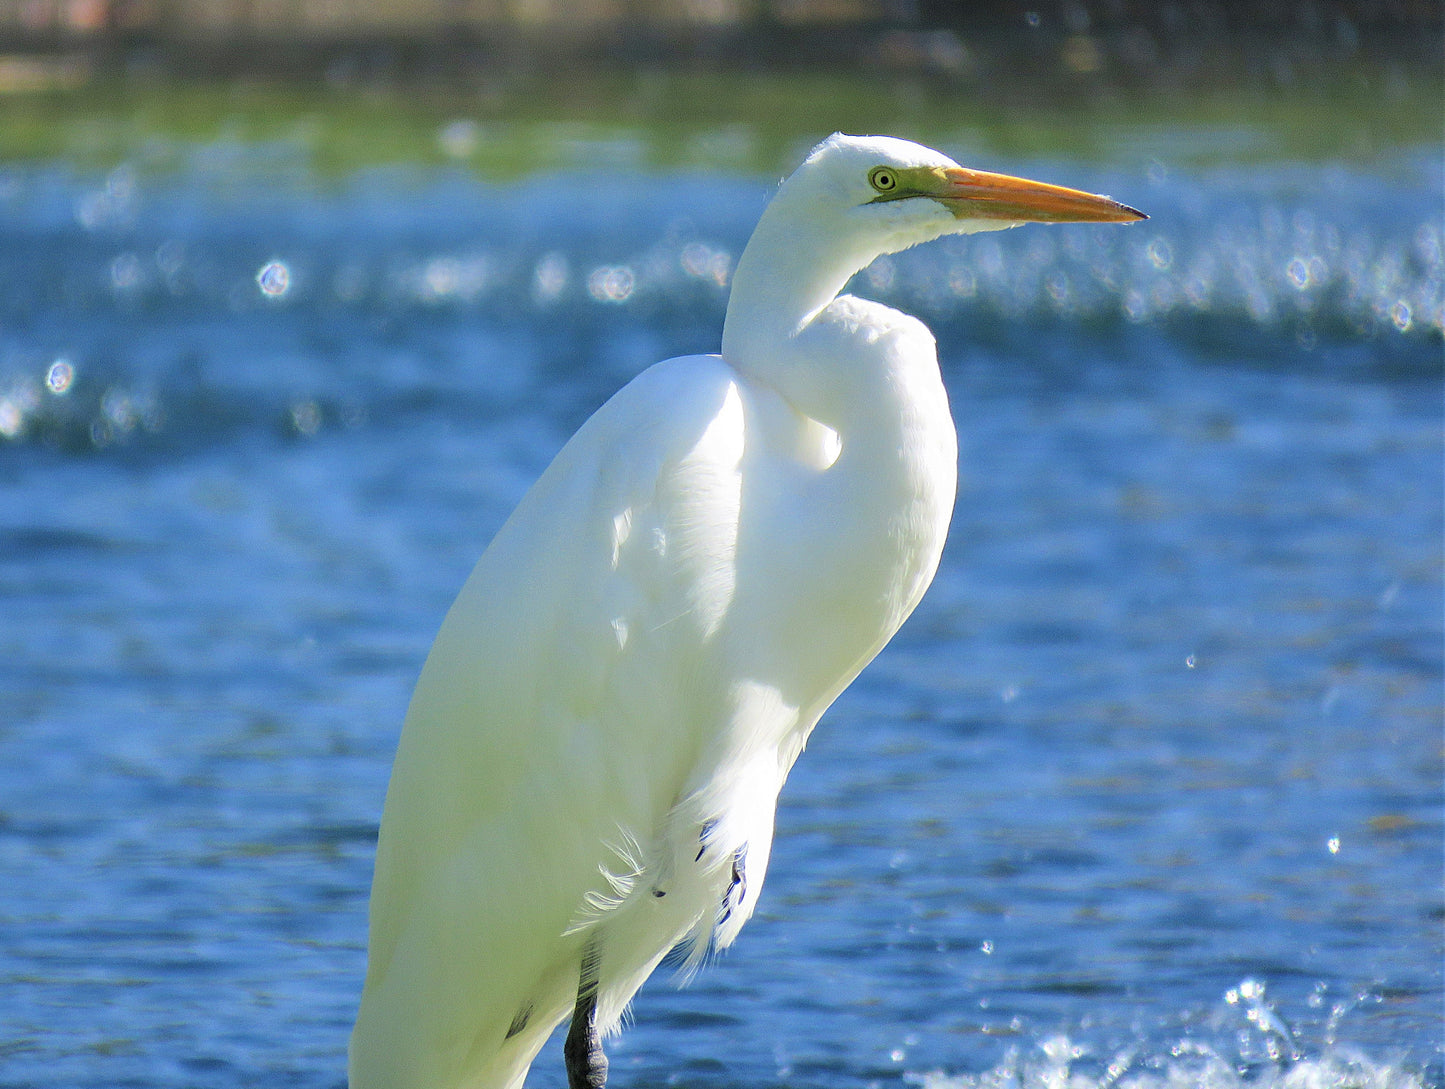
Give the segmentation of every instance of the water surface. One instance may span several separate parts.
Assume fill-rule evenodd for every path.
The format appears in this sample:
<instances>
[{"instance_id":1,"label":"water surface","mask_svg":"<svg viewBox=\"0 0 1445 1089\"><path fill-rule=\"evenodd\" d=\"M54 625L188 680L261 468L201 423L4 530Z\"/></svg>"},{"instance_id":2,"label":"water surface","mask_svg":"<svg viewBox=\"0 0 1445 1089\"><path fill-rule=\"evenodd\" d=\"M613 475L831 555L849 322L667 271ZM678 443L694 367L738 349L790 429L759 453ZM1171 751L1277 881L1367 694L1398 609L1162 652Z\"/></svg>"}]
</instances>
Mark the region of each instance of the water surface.
<instances>
[{"instance_id":1,"label":"water surface","mask_svg":"<svg viewBox=\"0 0 1445 1089\"><path fill-rule=\"evenodd\" d=\"M616 1085L819 1087L1025 1085L1441 1085L1441 334L1444 273L1439 154L1426 148L1371 162L1178 163L1165 155L1011 160L1008 169L1115 194L1153 215L1133 229L1033 228L937 244L874 264L854 288L923 317L935 329L961 441L961 493L935 588L891 646L826 716L784 792L768 889L736 948L682 992L655 978L612 1054ZM325 179L291 146L203 143L157 174L130 160L100 170L50 158L0 170L0 902L0 1084L19 1086L338 1086L364 962L365 897L385 780L408 693L442 615L490 535L574 428L619 385L657 358L716 348L731 267L771 189L757 173L650 168L622 147L606 177L560 168L492 181L449 167L359 169ZM563 1085L555 1043L528 1084Z\"/></svg>"}]
</instances>

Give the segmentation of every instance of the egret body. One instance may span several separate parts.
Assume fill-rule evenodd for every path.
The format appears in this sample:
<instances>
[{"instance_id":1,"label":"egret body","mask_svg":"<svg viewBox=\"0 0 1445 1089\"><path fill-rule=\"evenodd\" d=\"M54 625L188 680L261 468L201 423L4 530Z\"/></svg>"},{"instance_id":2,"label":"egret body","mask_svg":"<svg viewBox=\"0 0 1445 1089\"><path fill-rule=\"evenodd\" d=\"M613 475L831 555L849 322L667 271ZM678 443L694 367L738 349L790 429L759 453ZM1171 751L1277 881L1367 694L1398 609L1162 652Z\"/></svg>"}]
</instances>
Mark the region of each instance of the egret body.
<instances>
[{"instance_id":1,"label":"egret body","mask_svg":"<svg viewBox=\"0 0 1445 1089\"><path fill-rule=\"evenodd\" d=\"M384 806L372 891L367 976L348 1061L352 1089L519 1089L534 1057L559 1023L571 1019L565 1052L572 1089L598 1089L607 1079L601 1039L617 1027L628 1001L671 948L686 946L689 966L731 943L755 908L768 863L778 792L815 723L914 609L935 573L955 498L956 438L930 332L914 318L841 292L849 278L876 258L941 236L1037 221L1132 221L1144 216L1105 197L965 169L935 151L893 138L831 136L774 195L735 269L720 353L659 362L614 395L567 443L488 546L443 623L409 705Z\"/></svg>"}]
</instances>

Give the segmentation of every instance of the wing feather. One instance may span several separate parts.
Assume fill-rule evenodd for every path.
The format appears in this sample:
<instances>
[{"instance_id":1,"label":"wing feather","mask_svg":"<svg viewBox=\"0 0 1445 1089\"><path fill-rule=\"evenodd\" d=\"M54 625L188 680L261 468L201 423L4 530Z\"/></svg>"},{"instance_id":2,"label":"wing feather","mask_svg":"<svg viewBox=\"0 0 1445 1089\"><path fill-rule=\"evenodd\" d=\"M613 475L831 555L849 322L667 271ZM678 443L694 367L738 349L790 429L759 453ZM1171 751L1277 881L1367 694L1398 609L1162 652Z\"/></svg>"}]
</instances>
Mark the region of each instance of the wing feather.
<instances>
[{"instance_id":1,"label":"wing feather","mask_svg":"<svg viewBox=\"0 0 1445 1089\"><path fill-rule=\"evenodd\" d=\"M656 365L617 393L566 445L487 548L447 616L418 682L402 733L383 820L373 889L368 975L360 1022L376 1025L426 1026L433 1040L393 1040L387 1045L453 1067L488 1049L477 1031L500 1047L524 1006L542 1021L556 996L533 993L564 969L580 912L617 896L636 852L628 837L660 828L679 799L707 740L707 689L722 682L709 674L705 648L731 598L744 428L736 376L718 357L685 357ZM427 1017L406 1016L388 1004L428 1001Z\"/></svg>"}]
</instances>

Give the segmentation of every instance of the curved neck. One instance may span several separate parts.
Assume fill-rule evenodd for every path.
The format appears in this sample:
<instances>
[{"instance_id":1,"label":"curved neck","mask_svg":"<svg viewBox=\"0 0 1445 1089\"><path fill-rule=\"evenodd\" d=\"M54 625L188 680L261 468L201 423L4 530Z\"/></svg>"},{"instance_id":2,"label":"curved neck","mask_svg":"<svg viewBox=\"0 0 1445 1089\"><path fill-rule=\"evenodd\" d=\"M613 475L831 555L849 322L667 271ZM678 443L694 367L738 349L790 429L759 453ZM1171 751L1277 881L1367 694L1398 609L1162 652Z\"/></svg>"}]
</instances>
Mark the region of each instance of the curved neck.
<instances>
[{"instance_id":1,"label":"curved neck","mask_svg":"<svg viewBox=\"0 0 1445 1089\"><path fill-rule=\"evenodd\" d=\"M732 365L755 373L775 368L781 346L792 340L814 317L836 298L851 277L877 256L848 231L829 231L797 207L784 185L763 214L735 269L722 337L722 356Z\"/></svg>"}]
</instances>

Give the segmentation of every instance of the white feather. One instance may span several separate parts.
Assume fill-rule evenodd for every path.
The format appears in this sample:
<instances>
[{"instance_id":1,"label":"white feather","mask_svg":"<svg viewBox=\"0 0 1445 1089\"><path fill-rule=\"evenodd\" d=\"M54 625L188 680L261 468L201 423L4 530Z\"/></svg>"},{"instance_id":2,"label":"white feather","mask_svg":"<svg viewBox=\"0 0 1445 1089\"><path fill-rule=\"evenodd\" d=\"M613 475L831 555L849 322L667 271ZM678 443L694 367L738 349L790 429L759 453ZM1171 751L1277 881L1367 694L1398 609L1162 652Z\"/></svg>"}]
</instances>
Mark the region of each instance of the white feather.
<instances>
[{"instance_id":1,"label":"white feather","mask_svg":"<svg viewBox=\"0 0 1445 1089\"><path fill-rule=\"evenodd\" d=\"M821 145L770 203L736 270L720 355L670 359L644 372L603 406L560 452L486 550L444 622L411 701L386 802L372 895L369 969L350 1056L352 1089L513 1089L540 1047L573 1007L584 955L597 954L599 1026L613 1029L635 991L672 947L690 941L687 975L711 948L727 947L754 909L767 869L778 792L818 718L911 613L935 572L954 499L956 442L931 335L918 321L838 292L873 257L970 226L930 199L875 203L866 178L870 166L951 167L949 159L903 141L835 137Z\"/></svg>"}]
</instances>

